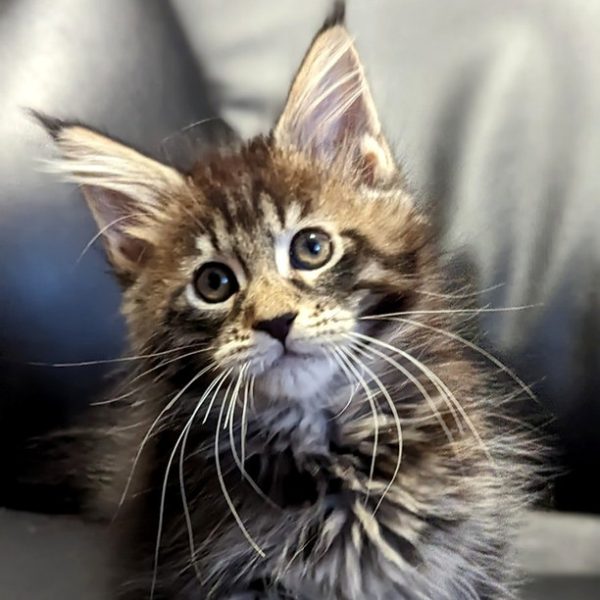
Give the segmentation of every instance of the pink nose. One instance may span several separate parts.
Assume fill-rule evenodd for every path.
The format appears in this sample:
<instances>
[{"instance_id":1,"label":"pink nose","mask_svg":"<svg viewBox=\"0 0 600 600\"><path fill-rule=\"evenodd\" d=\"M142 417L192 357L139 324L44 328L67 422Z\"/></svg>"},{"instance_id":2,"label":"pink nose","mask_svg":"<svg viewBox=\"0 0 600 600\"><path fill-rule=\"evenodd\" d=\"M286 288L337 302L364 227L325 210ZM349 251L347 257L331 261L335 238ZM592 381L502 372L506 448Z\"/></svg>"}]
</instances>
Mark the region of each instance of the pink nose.
<instances>
[{"instance_id":1,"label":"pink nose","mask_svg":"<svg viewBox=\"0 0 600 600\"><path fill-rule=\"evenodd\" d=\"M271 319L259 321L254 324L253 328L256 330L263 331L269 334L270 336L284 344L287 336L298 313L287 313Z\"/></svg>"}]
</instances>

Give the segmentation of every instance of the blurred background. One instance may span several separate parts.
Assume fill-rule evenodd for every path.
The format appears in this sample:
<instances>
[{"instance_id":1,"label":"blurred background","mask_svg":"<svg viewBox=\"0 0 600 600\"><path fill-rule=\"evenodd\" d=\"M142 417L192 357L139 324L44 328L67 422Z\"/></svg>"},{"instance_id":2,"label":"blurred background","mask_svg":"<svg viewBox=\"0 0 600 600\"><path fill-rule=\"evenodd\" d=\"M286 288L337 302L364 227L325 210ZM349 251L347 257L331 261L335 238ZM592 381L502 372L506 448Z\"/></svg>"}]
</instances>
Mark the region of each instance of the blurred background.
<instances>
[{"instance_id":1,"label":"blurred background","mask_svg":"<svg viewBox=\"0 0 600 600\"><path fill-rule=\"evenodd\" d=\"M523 559L534 578L530 598L600 598L600 488L596 483L600 459L600 0L347 0L347 21L363 60L384 127L420 199L432 211L448 252L477 280L483 306L533 308L482 314L485 343L531 385L549 414L556 443L555 464L559 471L552 498L553 512L533 515L522 537ZM71 511L55 494L33 493L19 482L26 438L71 423L107 382L109 365L56 368L31 364L94 361L116 358L124 347L118 288L108 273L98 243L82 254L96 229L76 189L43 172L40 160L51 156L51 142L23 111L28 107L100 128L167 162L183 166L220 134L221 116L244 137L269 130L281 107L294 71L332 4L327 0L104 0L0 0L0 329L0 505L0 550L16 562L0 561L0 598L101 598L103 584L100 533L69 519L34 514ZM75 566L73 577L55 577L64 558Z\"/></svg>"}]
</instances>

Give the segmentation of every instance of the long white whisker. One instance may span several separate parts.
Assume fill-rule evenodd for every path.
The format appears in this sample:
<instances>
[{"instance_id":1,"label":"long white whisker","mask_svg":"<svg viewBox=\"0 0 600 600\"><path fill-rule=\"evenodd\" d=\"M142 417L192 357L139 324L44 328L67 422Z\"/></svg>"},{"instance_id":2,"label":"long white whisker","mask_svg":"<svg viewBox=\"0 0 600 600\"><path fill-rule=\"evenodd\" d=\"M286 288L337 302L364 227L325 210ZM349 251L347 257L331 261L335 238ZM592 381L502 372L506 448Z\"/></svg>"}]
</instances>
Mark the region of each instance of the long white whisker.
<instances>
[{"instance_id":1,"label":"long white whisker","mask_svg":"<svg viewBox=\"0 0 600 600\"><path fill-rule=\"evenodd\" d=\"M197 579L202 582L202 578L195 560L196 553L191 517L188 506L186 490L185 491L184 469L185 451L190 430L196 413L194 413L192 417L185 426L183 438L181 445L179 464L179 474L180 490L186 523L191 560ZM202 405L205 399L215 386L218 386L214 393L215 397L219 393L221 386L218 382L223 381L231 373L231 369L225 373L222 381L218 377L210 384L198 403L198 408Z\"/></svg>"},{"instance_id":2,"label":"long white whisker","mask_svg":"<svg viewBox=\"0 0 600 600\"><path fill-rule=\"evenodd\" d=\"M250 391L250 406L253 413L257 412L256 411L255 400L254 392L255 388L256 375L253 375L251 380Z\"/></svg>"},{"instance_id":3,"label":"long white whisker","mask_svg":"<svg viewBox=\"0 0 600 600\"><path fill-rule=\"evenodd\" d=\"M214 347L209 347L203 348L186 353L167 360L162 360L161 362L147 370L135 376L135 378L131 381L133 382L149 374L150 373L165 367L168 365L175 363L185 358L202 354L214 350Z\"/></svg>"},{"instance_id":4,"label":"long white whisker","mask_svg":"<svg viewBox=\"0 0 600 600\"><path fill-rule=\"evenodd\" d=\"M471 292L463 293L445 294L422 290L415 290L416 293L432 297L448 299L454 300L457 299L465 299L477 297L488 293L496 290L505 286L505 283L499 283L488 287Z\"/></svg>"},{"instance_id":5,"label":"long white whisker","mask_svg":"<svg viewBox=\"0 0 600 600\"><path fill-rule=\"evenodd\" d=\"M227 401L229 397L230 399L232 389L234 385L234 380L232 379L228 386L222 399L223 404L227 404ZM209 406L205 415L203 422L204 423L208 420L209 414L211 407L212 406ZM225 423L227 420L227 411L225 414ZM224 431L226 429L226 425L224 425L223 427Z\"/></svg>"},{"instance_id":6,"label":"long white whisker","mask_svg":"<svg viewBox=\"0 0 600 600\"><path fill-rule=\"evenodd\" d=\"M169 364L175 363L185 358L207 352L213 349L212 347L197 350L178 356L174 359L170 359L166 361L162 361L158 364L138 374L134 377L127 381L127 385L131 385L155 371L159 370ZM100 406L115 403L127 397L131 396L143 386L138 386L138 387L116 397L96 402L90 404L90 406ZM156 377L154 381L158 381Z\"/></svg>"},{"instance_id":7,"label":"long white whisker","mask_svg":"<svg viewBox=\"0 0 600 600\"><path fill-rule=\"evenodd\" d=\"M275 503L262 491L258 485L248 474L245 470L244 464L241 461L237 452L235 441L233 425L234 420L233 415L238 397L240 385L236 385L236 388L229 404L228 414L226 418L229 418L229 438L232 455L237 466L243 478L261 498L271 506L280 510L280 507ZM240 377L239 382L246 373L250 363L246 363L240 372Z\"/></svg>"},{"instance_id":8,"label":"long white whisker","mask_svg":"<svg viewBox=\"0 0 600 600\"><path fill-rule=\"evenodd\" d=\"M180 444L187 442L187 436L193 422L205 399L218 381L218 386L214 394L217 394L223 382L232 370L222 373L216 377L204 393L177 439L167 463L165 470L165 475L163 481L159 510L159 518L157 530L157 538L155 547L153 572L150 599L153 599L157 581L161 539L164 522L164 510L166 498L168 479L173 461ZM187 506L187 501L184 504L184 512L191 532L191 520ZM190 542L191 546L192 555L195 556L193 533L188 532L191 537L188 541ZM183 485L180 490L185 498L185 489Z\"/></svg>"},{"instance_id":9,"label":"long white whisker","mask_svg":"<svg viewBox=\"0 0 600 600\"><path fill-rule=\"evenodd\" d=\"M398 348L370 336L355 332L349 334L353 337L358 337L399 354L416 366L420 370L433 381L436 380L446 393L448 398L454 405L465 422L472 434L479 444L482 450L491 464L495 464L494 460L473 423L460 403L444 382L429 368L410 354Z\"/></svg>"},{"instance_id":10,"label":"long white whisker","mask_svg":"<svg viewBox=\"0 0 600 600\"><path fill-rule=\"evenodd\" d=\"M242 471L243 473L245 471L246 449L246 439L248 423L247 420L247 413L249 397L249 389L252 379L248 377L244 389L244 398L242 408L241 421L240 430L241 428L240 437L241 435L240 443L240 447Z\"/></svg>"},{"instance_id":11,"label":"long white whisker","mask_svg":"<svg viewBox=\"0 0 600 600\"><path fill-rule=\"evenodd\" d=\"M154 429L163 417L177 402L194 383L208 371L215 368L215 363L212 363L197 373L168 403L161 411L150 426L141 442L135 457L117 508L117 514L124 502L130 488L136 468L145 446L150 438Z\"/></svg>"},{"instance_id":12,"label":"long white whisker","mask_svg":"<svg viewBox=\"0 0 600 600\"><path fill-rule=\"evenodd\" d=\"M244 375L249 366L248 362L241 367L237 381L232 396L232 402L230 402L230 407L226 414L224 429L228 428L229 421L233 419L234 412Z\"/></svg>"},{"instance_id":13,"label":"long white whisker","mask_svg":"<svg viewBox=\"0 0 600 600\"><path fill-rule=\"evenodd\" d=\"M526 310L543 306L542 304L532 304L528 305L524 305L511 307L498 307L488 308L488 307L472 309L442 309L420 310L403 311L378 315L365 315L360 317L360 320L366 319L370 319L375 317L382 318L401 316L443 314L468 314L491 313L514 312Z\"/></svg>"},{"instance_id":14,"label":"long white whisker","mask_svg":"<svg viewBox=\"0 0 600 600\"><path fill-rule=\"evenodd\" d=\"M398 437L398 452L395 467L391 478L384 490L373 512L374 515L378 510L397 477L401 466L403 449L403 439L401 425L401 421L395 405L387 389L374 372L355 356L348 352L349 357L353 357L356 362L360 364L365 371L369 374L381 391L388 404L393 416ZM354 348L368 358L371 356L359 348Z\"/></svg>"},{"instance_id":15,"label":"long white whisker","mask_svg":"<svg viewBox=\"0 0 600 600\"><path fill-rule=\"evenodd\" d=\"M208 406L204 417L201 424L205 424L208 420L210 413L216 399L217 395L218 394L214 394ZM224 400L226 399L229 393L232 383L231 381L226 391L224 396ZM228 376L233 370L233 366L227 370ZM219 391L221 386L219 386Z\"/></svg>"},{"instance_id":16,"label":"long white whisker","mask_svg":"<svg viewBox=\"0 0 600 600\"><path fill-rule=\"evenodd\" d=\"M89 406L101 406L110 404L118 402L122 400L135 394L142 386L133 389L112 398L94 402L90 403Z\"/></svg>"},{"instance_id":17,"label":"long white whisker","mask_svg":"<svg viewBox=\"0 0 600 600\"><path fill-rule=\"evenodd\" d=\"M220 458L219 439L225 406L224 402L220 409L215 432L214 452L215 464L219 483L224 497L232 515L242 533L249 544L257 553L261 558L266 558L266 554L258 545L254 540L246 528L234 505L229 493L223 476Z\"/></svg>"},{"instance_id":18,"label":"long white whisker","mask_svg":"<svg viewBox=\"0 0 600 600\"><path fill-rule=\"evenodd\" d=\"M32 366L39 366L57 368L82 367L106 364L114 364L132 362L149 358L159 357L170 354L192 347L201 345L197 343L154 353L141 355L127 356L110 359L104 359L74 362L52 363L33 361L28 362L25 364Z\"/></svg>"},{"instance_id":19,"label":"long white whisker","mask_svg":"<svg viewBox=\"0 0 600 600\"><path fill-rule=\"evenodd\" d=\"M539 403L539 400L529 386L512 370L493 355L479 346L459 335L446 330L413 320L404 318L395 318L390 320L401 322L426 329L438 333L463 344L481 355L510 377L534 402Z\"/></svg>"},{"instance_id":20,"label":"long white whisker","mask_svg":"<svg viewBox=\"0 0 600 600\"><path fill-rule=\"evenodd\" d=\"M444 433L451 444L455 444L454 435L448 427L441 414L436 406L435 402L427 390L415 375L409 370L392 358L374 348L371 348L359 340L353 340L353 343L363 343L372 352L381 358L405 376L415 387L426 401ZM464 432L455 412L454 411L452 405L448 404L444 389L432 381L438 392L445 401L453 416L460 433Z\"/></svg>"},{"instance_id":21,"label":"long white whisker","mask_svg":"<svg viewBox=\"0 0 600 600\"><path fill-rule=\"evenodd\" d=\"M369 471L369 477L367 489L367 494L365 500L365 504L368 502L376 464L379 436L379 432L378 413L372 392L364 378L356 369L345 353L345 348L335 348L341 360L345 363L352 373L367 395L367 399L372 413L374 429L373 444L373 449L371 463Z\"/></svg>"},{"instance_id":22,"label":"long white whisker","mask_svg":"<svg viewBox=\"0 0 600 600\"><path fill-rule=\"evenodd\" d=\"M179 478L180 490L187 530L191 561L198 581L202 582L202 577L196 563L196 554L192 523L185 486L184 469L185 451L187 444L187 440L194 418L197 413L195 410L184 428L179 460ZM227 378L227 373L223 373L212 381L197 404L198 409L203 403L208 394L213 390L220 380ZM217 394L221 386L214 392ZM167 477L169 468L171 467L167 467Z\"/></svg>"},{"instance_id":23,"label":"long white whisker","mask_svg":"<svg viewBox=\"0 0 600 600\"><path fill-rule=\"evenodd\" d=\"M335 420L339 419L350 406L355 395L359 387L355 379L354 381L351 374L348 370L345 364L340 360L338 355L335 352L331 352L331 356L335 361L341 370L344 374L349 383L352 388L352 390L349 398L345 405L330 419Z\"/></svg>"}]
</instances>

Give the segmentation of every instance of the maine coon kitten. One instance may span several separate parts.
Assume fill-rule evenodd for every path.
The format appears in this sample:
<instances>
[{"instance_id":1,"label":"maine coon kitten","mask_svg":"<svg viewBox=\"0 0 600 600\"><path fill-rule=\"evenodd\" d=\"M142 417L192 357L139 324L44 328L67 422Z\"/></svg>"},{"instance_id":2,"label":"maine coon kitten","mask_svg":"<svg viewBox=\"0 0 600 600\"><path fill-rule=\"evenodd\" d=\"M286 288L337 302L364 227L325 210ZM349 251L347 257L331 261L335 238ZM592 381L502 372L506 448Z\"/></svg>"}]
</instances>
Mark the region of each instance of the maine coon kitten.
<instances>
[{"instance_id":1,"label":"maine coon kitten","mask_svg":"<svg viewBox=\"0 0 600 600\"><path fill-rule=\"evenodd\" d=\"M472 314L460 296L448 296L443 269L427 217L417 209L383 136L359 58L337 10L316 37L292 85L284 110L271 134L205 157L188 173L179 172L83 126L42 117L63 158L56 165L80 185L99 226L111 264L123 287L123 311L128 323L133 366L117 396L108 400L105 425L86 441L97 460L81 465L95 509L119 505L115 569L118 598L189 599L259 599L419 600L502 599L513 596L516 580L510 554L517 513L525 502L527 439L509 431L501 415L508 396L497 383L499 364L463 337L464 319Z\"/></svg>"}]
</instances>

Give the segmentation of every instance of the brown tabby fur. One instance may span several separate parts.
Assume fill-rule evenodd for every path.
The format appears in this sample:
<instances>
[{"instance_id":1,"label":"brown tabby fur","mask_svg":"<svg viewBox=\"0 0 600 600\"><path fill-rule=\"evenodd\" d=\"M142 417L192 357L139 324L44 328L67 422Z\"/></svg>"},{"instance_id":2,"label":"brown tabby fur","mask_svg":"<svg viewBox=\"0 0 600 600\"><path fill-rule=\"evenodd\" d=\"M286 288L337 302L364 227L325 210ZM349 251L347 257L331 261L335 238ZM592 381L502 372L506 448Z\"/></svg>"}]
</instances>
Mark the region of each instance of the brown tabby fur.
<instances>
[{"instance_id":1,"label":"brown tabby fur","mask_svg":"<svg viewBox=\"0 0 600 600\"><path fill-rule=\"evenodd\" d=\"M90 492L90 509L112 515L118 505L115 577L118 598L191 599L251 599L503 599L513 596L516 580L509 549L529 472L524 457L532 448L522 431L512 431L504 409L515 392L499 383L500 370L463 337L474 312L461 295L451 294L427 218L415 206L383 138L356 52L338 14L318 35L296 79L282 117L272 134L206 157L189 173L179 173L81 126L43 118L63 156L57 167L80 184L103 233L109 259L124 286L123 310L129 326L132 367L99 419L105 420L81 441L78 475ZM281 267L289 251L277 252L288 231L319 225L331 234L335 253L331 263L317 273ZM255 330L257 324L290 312L299 314L289 335L310 349L310 358L290 358L289 367L264 366L257 357L257 344L280 344ZM231 263L241 283L239 292L218 307L199 302L190 283L202 262L219 259Z\"/></svg>"}]
</instances>

